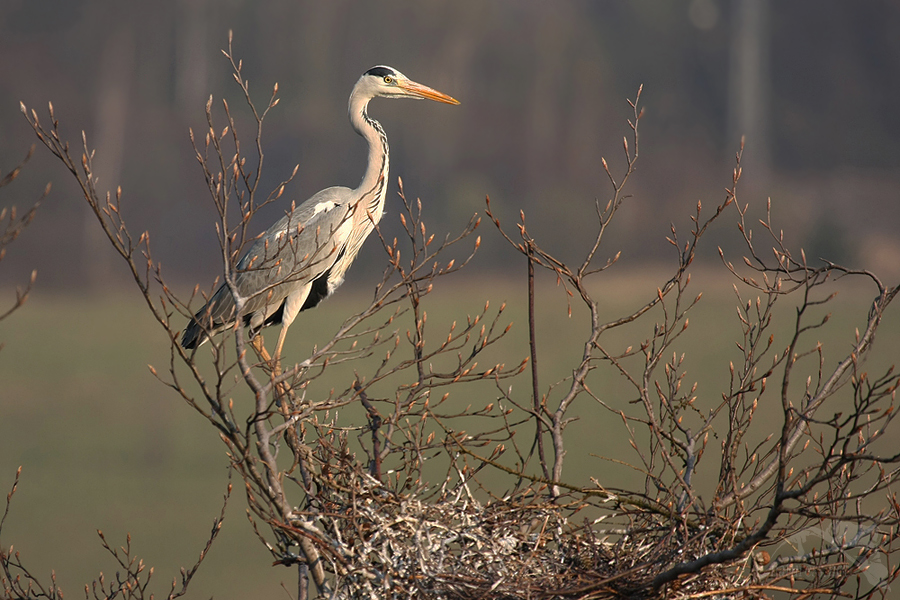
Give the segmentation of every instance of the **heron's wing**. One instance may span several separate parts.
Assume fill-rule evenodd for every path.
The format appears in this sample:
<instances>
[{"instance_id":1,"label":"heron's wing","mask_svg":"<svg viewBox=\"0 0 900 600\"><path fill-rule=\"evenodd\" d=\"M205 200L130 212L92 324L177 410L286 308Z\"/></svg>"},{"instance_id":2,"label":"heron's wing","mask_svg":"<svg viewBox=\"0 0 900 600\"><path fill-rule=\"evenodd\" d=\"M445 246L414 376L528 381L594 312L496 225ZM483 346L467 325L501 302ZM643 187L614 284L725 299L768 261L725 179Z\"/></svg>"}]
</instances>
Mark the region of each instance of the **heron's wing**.
<instances>
[{"instance_id":1,"label":"heron's wing","mask_svg":"<svg viewBox=\"0 0 900 600\"><path fill-rule=\"evenodd\" d=\"M288 212L265 232L258 237L236 264L235 283L240 295L246 299L244 314L248 324L258 328L268 315L276 311L287 296L306 285L320 275L328 271L341 254L341 249L349 236L350 218L349 202L352 190L342 187L332 187L321 191L299 206ZM197 314L197 318L217 329L232 324L235 318L235 303L228 286L223 284L204 307Z\"/></svg>"},{"instance_id":2,"label":"heron's wing","mask_svg":"<svg viewBox=\"0 0 900 600\"><path fill-rule=\"evenodd\" d=\"M300 206L290 211L258 238L238 263L238 288L241 294L248 298L246 313L258 310L264 306L274 304L278 306L285 297L329 270L339 256L349 236L350 216L347 201L351 192L348 188L335 187L321 191Z\"/></svg>"}]
</instances>

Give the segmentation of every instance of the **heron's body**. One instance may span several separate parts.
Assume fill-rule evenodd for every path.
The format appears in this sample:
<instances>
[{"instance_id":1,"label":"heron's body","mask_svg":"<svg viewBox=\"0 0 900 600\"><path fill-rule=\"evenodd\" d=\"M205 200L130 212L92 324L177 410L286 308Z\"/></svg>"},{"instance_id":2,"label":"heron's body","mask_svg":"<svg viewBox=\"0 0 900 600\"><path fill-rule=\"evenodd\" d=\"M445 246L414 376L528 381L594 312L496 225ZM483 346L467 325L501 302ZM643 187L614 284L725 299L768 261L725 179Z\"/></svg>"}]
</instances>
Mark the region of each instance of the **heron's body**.
<instances>
[{"instance_id":1,"label":"heron's body","mask_svg":"<svg viewBox=\"0 0 900 600\"><path fill-rule=\"evenodd\" d=\"M246 301L240 315L242 324L250 328L251 338L264 326L279 324L283 327L276 350L278 355L287 329L300 311L314 307L338 287L365 240L382 217L389 171L389 150L386 136L380 124L366 114L368 102L376 96L392 97L427 98L447 103L459 103L450 97L409 80L395 69L379 66L368 70L355 85L349 101L350 124L366 141L369 148L367 169L358 188L331 187L319 192L299 206L291 210L257 239L237 263L234 275L236 291ZM212 336L235 325L237 320L236 303L228 286L223 284L189 323L182 336L182 345L189 349L195 348Z\"/></svg>"}]
</instances>

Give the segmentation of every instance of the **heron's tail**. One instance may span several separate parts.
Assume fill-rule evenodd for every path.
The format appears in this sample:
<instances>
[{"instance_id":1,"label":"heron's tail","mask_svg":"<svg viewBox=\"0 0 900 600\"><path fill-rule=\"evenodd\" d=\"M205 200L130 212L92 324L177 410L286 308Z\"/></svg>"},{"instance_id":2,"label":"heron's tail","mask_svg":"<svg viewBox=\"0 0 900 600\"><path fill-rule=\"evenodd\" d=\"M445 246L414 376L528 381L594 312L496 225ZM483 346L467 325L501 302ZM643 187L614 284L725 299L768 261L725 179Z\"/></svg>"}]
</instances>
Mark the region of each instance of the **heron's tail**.
<instances>
[{"instance_id":1,"label":"heron's tail","mask_svg":"<svg viewBox=\"0 0 900 600\"><path fill-rule=\"evenodd\" d=\"M183 348L191 350L197 348L208 340L213 335L218 333L224 329L230 317L229 311L233 311L233 304L230 293L227 287L222 285L211 298L192 318L182 333L181 344Z\"/></svg>"},{"instance_id":2,"label":"heron's tail","mask_svg":"<svg viewBox=\"0 0 900 600\"><path fill-rule=\"evenodd\" d=\"M193 317L183 332L181 339L181 344L183 348L191 350L196 348L208 339L208 338L196 318L197 317Z\"/></svg>"}]
</instances>

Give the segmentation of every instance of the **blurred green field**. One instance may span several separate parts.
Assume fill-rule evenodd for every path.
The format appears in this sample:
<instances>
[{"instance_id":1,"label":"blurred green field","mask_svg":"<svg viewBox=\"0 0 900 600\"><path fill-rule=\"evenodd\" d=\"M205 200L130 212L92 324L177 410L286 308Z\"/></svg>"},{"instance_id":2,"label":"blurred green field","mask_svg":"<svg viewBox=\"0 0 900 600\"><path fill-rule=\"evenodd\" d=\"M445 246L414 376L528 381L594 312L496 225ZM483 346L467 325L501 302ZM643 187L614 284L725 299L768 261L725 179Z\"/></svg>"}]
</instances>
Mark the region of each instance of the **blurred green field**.
<instances>
[{"instance_id":1,"label":"blurred green field","mask_svg":"<svg viewBox=\"0 0 900 600\"><path fill-rule=\"evenodd\" d=\"M134 553L155 568L155 593L163 594L180 567L193 564L218 513L229 478L224 446L210 426L150 374L147 363L164 372L168 361L167 340L135 292L125 291L99 297L57 296L36 291L23 308L0 326L0 466L0 490L9 490L19 465L24 469L1 540L6 547L13 543L35 575L47 581L52 567L67 594L75 595L102 570L109 576L116 566L101 547L95 531L100 528L111 542L121 544L130 532ZM275 566L253 534L244 515L245 503L239 487L230 500L223 532L192 584L189 597L241 598L283 595L295 587L294 572ZM731 281L721 269L697 273L689 289L704 296L676 350L686 353L687 386L697 380L699 401L706 408L717 401L728 382L728 361L740 355L734 345L740 333ZM500 324L514 323L506 341L492 350L491 359L515 365L527 355L525 281L466 281L463 274L439 284L425 302L433 341L446 337L446 325L478 312L489 299L492 315L502 302L508 302ZM597 454L629 461L631 455L620 420L586 399L577 409L580 419L571 425L565 481L585 485L593 475L605 485L623 487L637 482L633 472L597 458ZM587 312L576 303L569 318L564 294L551 279L540 278L537 298L539 361L542 388L570 373L581 350ZM301 315L292 327L286 351L289 359L301 357L316 343L326 341L347 315L365 306L371 290L347 286L313 313ZM809 336L810 345L821 339L826 348L826 364L831 365L851 346L854 327L862 327L875 290L846 287L827 309L835 315L828 327ZM649 300L666 279L663 273L644 271L632 275L600 277L596 290L605 317L615 318ZM877 339L873 371L900 359L900 316L890 313ZM618 373L600 370L591 379L591 388L613 405L627 411L634 396ZM609 348L621 350L648 337L657 315L608 336ZM454 402L479 406L495 400L490 387L454 389ZM794 312L785 304L779 317L776 347L783 347ZM517 397L527 399L530 388L529 372L510 382ZM336 371L335 380L321 381L320 386L344 388L350 382ZM0 292L0 306L5 306L13 294ZM760 427L779 427L771 419Z\"/></svg>"}]
</instances>

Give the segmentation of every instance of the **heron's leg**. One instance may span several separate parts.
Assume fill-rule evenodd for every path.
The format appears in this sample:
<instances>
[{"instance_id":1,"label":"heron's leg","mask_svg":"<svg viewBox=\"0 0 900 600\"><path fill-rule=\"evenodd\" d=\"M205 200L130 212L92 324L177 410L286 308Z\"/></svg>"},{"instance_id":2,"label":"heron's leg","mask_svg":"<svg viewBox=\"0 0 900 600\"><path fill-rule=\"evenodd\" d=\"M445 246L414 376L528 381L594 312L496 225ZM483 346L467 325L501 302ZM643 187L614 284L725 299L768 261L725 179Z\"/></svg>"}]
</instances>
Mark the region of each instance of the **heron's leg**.
<instances>
[{"instance_id":1,"label":"heron's leg","mask_svg":"<svg viewBox=\"0 0 900 600\"><path fill-rule=\"evenodd\" d=\"M250 342L251 346L255 349L264 362L271 368L272 377L275 378L281 375L280 362L280 354L284 339L284 330L281 331L274 356L270 356L263 343L263 338L261 334L257 334ZM287 397L290 392L290 388L286 384L283 383L275 385L280 397Z\"/></svg>"},{"instance_id":2,"label":"heron's leg","mask_svg":"<svg viewBox=\"0 0 900 600\"><path fill-rule=\"evenodd\" d=\"M277 374L280 374L280 363L283 346L290 323L288 322L283 323L283 324L279 335L274 354L275 364L275 370Z\"/></svg>"},{"instance_id":3,"label":"heron's leg","mask_svg":"<svg viewBox=\"0 0 900 600\"><path fill-rule=\"evenodd\" d=\"M266 363L272 366L272 375L273 379L281 376L280 361L282 348L289 323L282 327L273 357L268 354L261 342L262 336L258 334L251 343ZM285 432L285 438L294 455L294 462L288 471L288 475L299 465L305 470L306 466L302 464L302 457L306 454L310 454L308 447L303 443L298 432L297 426L288 428ZM275 399L280 411L286 420L292 417L292 407L296 400L290 384L285 381L275 385Z\"/></svg>"},{"instance_id":4,"label":"heron's leg","mask_svg":"<svg viewBox=\"0 0 900 600\"><path fill-rule=\"evenodd\" d=\"M263 338L262 334L258 334L251 339L250 344L259 355L265 363L272 364L272 357L268 353L264 345Z\"/></svg>"},{"instance_id":5,"label":"heron's leg","mask_svg":"<svg viewBox=\"0 0 900 600\"><path fill-rule=\"evenodd\" d=\"M270 368L273 379L281 375L280 362L280 354L284 339L284 330L279 337L278 343L274 357L269 354L264 345L262 335L258 334L252 339L250 343L262 359ZM275 386L278 393L279 404L282 404L283 399L291 396L291 390L289 386L283 382Z\"/></svg>"}]
</instances>

